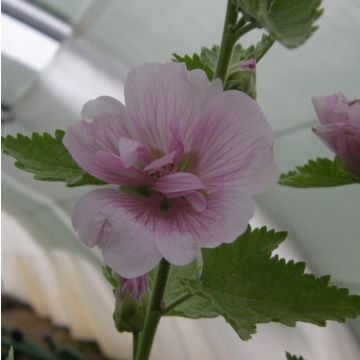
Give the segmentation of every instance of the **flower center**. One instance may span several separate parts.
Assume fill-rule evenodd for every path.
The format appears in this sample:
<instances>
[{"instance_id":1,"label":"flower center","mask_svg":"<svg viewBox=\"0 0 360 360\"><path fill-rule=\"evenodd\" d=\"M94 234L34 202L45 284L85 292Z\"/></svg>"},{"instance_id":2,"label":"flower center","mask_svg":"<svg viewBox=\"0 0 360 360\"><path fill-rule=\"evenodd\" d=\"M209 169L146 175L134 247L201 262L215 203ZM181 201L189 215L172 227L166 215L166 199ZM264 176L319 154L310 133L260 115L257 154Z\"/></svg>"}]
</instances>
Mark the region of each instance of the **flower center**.
<instances>
[{"instance_id":1,"label":"flower center","mask_svg":"<svg viewBox=\"0 0 360 360\"><path fill-rule=\"evenodd\" d=\"M162 177L163 176L177 173L181 170L176 166L172 163L169 163L163 166L159 169L152 170L148 171L148 173L154 181L155 181Z\"/></svg>"}]
</instances>

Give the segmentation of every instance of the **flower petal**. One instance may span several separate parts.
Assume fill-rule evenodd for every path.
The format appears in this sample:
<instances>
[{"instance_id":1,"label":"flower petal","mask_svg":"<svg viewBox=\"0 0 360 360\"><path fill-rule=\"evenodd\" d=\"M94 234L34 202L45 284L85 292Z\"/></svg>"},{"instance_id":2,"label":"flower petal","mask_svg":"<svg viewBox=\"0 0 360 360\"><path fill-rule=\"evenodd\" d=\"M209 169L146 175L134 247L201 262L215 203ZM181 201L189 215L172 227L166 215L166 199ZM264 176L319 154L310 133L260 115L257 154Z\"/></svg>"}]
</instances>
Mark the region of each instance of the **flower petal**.
<instances>
[{"instance_id":1,"label":"flower petal","mask_svg":"<svg viewBox=\"0 0 360 360\"><path fill-rule=\"evenodd\" d=\"M149 153L149 151L147 147L143 144L137 141L122 137L121 137L119 141L119 149L120 157L124 167L128 168L134 165L138 160L140 156L140 153L144 154ZM148 154L149 158L150 154Z\"/></svg>"},{"instance_id":2,"label":"flower petal","mask_svg":"<svg viewBox=\"0 0 360 360\"><path fill-rule=\"evenodd\" d=\"M145 171L158 170L165 166L169 164L173 164L174 163L174 159L176 155L176 151L174 151L164 156L149 163L143 170Z\"/></svg>"},{"instance_id":3,"label":"flower petal","mask_svg":"<svg viewBox=\"0 0 360 360\"><path fill-rule=\"evenodd\" d=\"M171 199L168 211L160 218L161 237L157 236L156 241L158 247L163 256L174 261L181 251L184 251L183 260L185 264L186 253L188 256L188 261L190 261L191 246L204 247L214 247L224 243L228 243L232 242L241 234L245 231L254 212L254 203L251 197L242 194L238 191L221 190L208 195L206 199L206 208L203 212L199 212L186 200L182 198ZM186 247L185 251L181 246Z\"/></svg>"},{"instance_id":4,"label":"flower petal","mask_svg":"<svg viewBox=\"0 0 360 360\"><path fill-rule=\"evenodd\" d=\"M108 97L101 97L95 100L92 100L86 103L82 111L82 117L87 120L80 121L68 128L63 139L63 143L73 158L80 167L92 175L104 181L108 182L107 169L104 168L95 155L99 151L104 151L119 155L118 147L120 138L124 136L128 138L128 133L126 129L127 116L126 111L123 105L115 99ZM120 183L116 180L115 184ZM114 174L110 174L112 178Z\"/></svg>"},{"instance_id":5,"label":"flower petal","mask_svg":"<svg viewBox=\"0 0 360 360\"><path fill-rule=\"evenodd\" d=\"M100 244L105 233L112 230L113 215L118 208L117 203L117 198L118 192L112 189L99 189L89 193L82 197L75 207L72 216L73 227L78 233L80 240L90 247Z\"/></svg>"},{"instance_id":6,"label":"flower petal","mask_svg":"<svg viewBox=\"0 0 360 360\"><path fill-rule=\"evenodd\" d=\"M194 126L203 108L209 97L217 93L219 86L210 86L205 73L199 70L188 72L184 64L174 63L161 64L149 63L134 68L129 74L125 83L125 96L126 108L131 120L131 138L135 139L152 147L167 153L171 139L170 124L175 121L181 123L180 133L185 149L189 147Z\"/></svg>"},{"instance_id":7,"label":"flower petal","mask_svg":"<svg viewBox=\"0 0 360 360\"><path fill-rule=\"evenodd\" d=\"M352 128L342 133L342 138L339 139L340 145L339 143L339 148L338 155L342 161L343 165L347 169L349 173L359 178L360 178L360 128Z\"/></svg>"},{"instance_id":8,"label":"flower petal","mask_svg":"<svg viewBox=\"0 0 360 360\"><path fill-rule=\"evenodd\" d=\"M231 243L246 230L249 222L253 215L255 210L255 206L254 202L250 196L244 194L240 191L222 190L208 195L206 199L206 210L200 213L193 210L193 213L188 215L189 226L193 229L197 228L197 232L196 242L198 246L205 247L215 247L223 243Z\"/></svg>"},{"instance_id":9,"label":"flower petal","mask_svg":"<svg viewBox=\"0 0 360 360\"><path fill-rule=\"evenodd\" d=\"M197 174L206 186L208 192L215 191L225 188L240 188L244 193L253 194L263 191L276 183L277 173L273 155L273 133L260 108L256 102L244 93L237 91L227 91L210 100L194 132L189 170Z\"/></svg>"},{"instance_id":10,"label":"flower petal","mask_svg":"<svg viewBox=\"0 0 360 360\"><path fill-rule=\"evenodd\" d=\"M155 243L155 224L153 216L158 210L159 198L134 197L112 189L100 189L91 192L84 196L75 207L72 218L74 228L78 232L80 240L89 246L98 245L102 250L105 263L123 277L132 278L139 276L151 270L162 259Z\"/></svg>"},{"instance_id":11,"label":"flower petal","mask_svg":"<svg viewBox=\"0 0 360 360\"><path fill-rule=\"evenodd\" d=\"M173 197L180 196L177 194L182 194L182 195L193 192L195 190L204 189L205 187L199 177L193 174L181 172L182 173L177 173L163 176L154 183L153 189L163 194L168 197Z\"/></svg>"},{"instance_id":12,"label":"flower petal","mask_svg":"<svg viewBox=\"0 0 360 360\"><path fill-rule=\"evenodd\" d=\"M117 134L121 133L127 133L126 128L124 120L126 117L126 111L124 105L116 99L109 96L101 96L97 98L86 102L81 111L81 118L86 120L90 123L94 121L106 121L108 124L108 126L113 125L115 126L111 129Z\"/></svg>"},{"instance_id":13,"label":"flower petal","mask_svg":"<svg viewBox=\"0 0 360 360\"><path fill-rule=\"evenodd\" d=\"M315 133L332 151L338 155L346 169L354 176L360 177L360 127L351 126L350 124L337 124L321 125L313 129Z\"/></svg>"},{"instance_id":14,"label":"flower petal","mask_svg":"<svg viewBox=\"0 0 360 360\"><path fill-rule=\"evenodd\" d=\"M191 236L191 234L181 233L177 231L166 226L165 222L162 231L158 231L156 238L156 243L159 250L162 255L166 260L175 265L180 266L188 264L196 257L197 251L197 247L194 241Z\"/></svg>"},{"instance_id":15,"label":"flower petal","mask_svg":"<svg viewBox=\"0 0 360 360\"><path fill-rule=\"evenodd\" d=\"M337 136L341 131L340 129L344 127L346 125L344 124L333 124L329 125L320 125L312 129L315 134L322 140L327 147L335 153L338 151Z\"/></svg>"},{"instance_id":16,"label":"flower petal","mask_svg":"<svg viewBox=\"0 0 360 360\"><path fill-rule=\"evenodd\" d=\"M95 153L96 160L98 160L101 165L96 169L96 173L100 178L100 176L109 183L114 184L129 186L152 186L153 181L149 175L138 169L134 168L127 168L123 166L122 159L117 155L104 151L99 151ZM99 170L102 170L101 174Z\"/></svg>"},{"instance_id":17,"label":"flower petal","mask_svg":"<svg viewBox=\"0 0 360 360\"><path fill-rule=\"evenodd\" d=\"M354 127L360 128L360 100L355 100L352 104L349 109L349 113L348 115L349 119L349 124Z\"/></svg>"},{"instance_id":18,"label":"flower petal","mask_svg":"<svg viewBox=\"0 0 360 360\"><path fill-rule=\"evenodd\" d=\"M349 107L348 102L344 95L340 92L330 96L317 96L312 98L312 101L320 121L323 125L337 123L343 123L347 122L348 117L348 113Z\"/></svg>"},{"instance_id":19,"label":"flower petal","mask_svg":"<svg viewBox=\"0 0 360 360\"><path fill-rule=\"evenodd\" d=\"M185 149L181 136L181 123L178 118L178 120L171 123L170 125L170 129L171 135L169 147L169 152L175 151L174 164L177 165L180 161L184 153L184 149Z\"/></svg>"},{"instance_id":20,"label":"flower petal","mask_svg":"<svg viewBox=\"0 0 360 360\"><path fill-rule=\"evenodd\" d=\"M190 203L195 210L199 212L203 212L206 208L206 199L204 195L200 192L198 191L193 191L192 193L185 195L185 199Z\"/></svg>"}]
</instances>

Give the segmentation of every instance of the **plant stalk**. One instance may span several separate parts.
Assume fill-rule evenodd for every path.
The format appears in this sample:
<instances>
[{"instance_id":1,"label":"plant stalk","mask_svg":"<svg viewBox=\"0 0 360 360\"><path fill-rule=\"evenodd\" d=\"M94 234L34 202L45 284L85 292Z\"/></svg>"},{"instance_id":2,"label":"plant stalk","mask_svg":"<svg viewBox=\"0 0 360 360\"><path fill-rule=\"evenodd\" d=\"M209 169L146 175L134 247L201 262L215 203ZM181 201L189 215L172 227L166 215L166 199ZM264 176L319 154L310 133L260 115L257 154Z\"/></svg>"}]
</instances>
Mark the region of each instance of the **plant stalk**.
<instances>
[{"instance_id":1,"label":"plant stalk","mask_svg":"<svg viewBox=\"0 0 360 360\"><path fill-rule=\"evenodd\" d=\"M237 22L238 15L238 11L232 0L228 0L224 26L221 44L218 57L213 79L220 78L224 84L226 78L229 65L233 49L234 46L240 37L259 26L256 21L253 21L246 23L246 19L242 18Z\"/></svg>"},{"instance_id":2,"label":"plant stalk","mask_svg":"<svg viewBox=\"0 0 360 360\"><path fill-rule=\"evenodd\" d=\"M164 259L162 259L158 267L155 278L153 289L148 307L145 318L144 328L141 334L139 343L136 351L136 355L135 360L147 360L149 357L154 339L155 335L162 313L162 307L165 290L170 268L170 264Z\"/></svg>"},{"instance_id":3,"label":"plant stalk","mask_svg":"<svg viewBox=\"0 0 360 360\"><path fill-rule=\"evenodd\" d=\"M231 56L232 50L236 40L234 33L231 29L235 28L237 20L238 15L237 6L233 4L232 0L228 0L225 18L223 33L220 48L219 54L216 67L214 74L214 79L219 78L221 79L223 83L224 83Z\"/></svg>"},{"instance_id":4,"label":"plant stalk","mask_svg":"<svg viewBox=\"0 0 360 360\"><path fill-rule=\"evenodd\" d=\"M137 358L136 357L136 354L138 346L139 338L139 332L133 332L133 359Z\"/></svg>"}]
</instances>

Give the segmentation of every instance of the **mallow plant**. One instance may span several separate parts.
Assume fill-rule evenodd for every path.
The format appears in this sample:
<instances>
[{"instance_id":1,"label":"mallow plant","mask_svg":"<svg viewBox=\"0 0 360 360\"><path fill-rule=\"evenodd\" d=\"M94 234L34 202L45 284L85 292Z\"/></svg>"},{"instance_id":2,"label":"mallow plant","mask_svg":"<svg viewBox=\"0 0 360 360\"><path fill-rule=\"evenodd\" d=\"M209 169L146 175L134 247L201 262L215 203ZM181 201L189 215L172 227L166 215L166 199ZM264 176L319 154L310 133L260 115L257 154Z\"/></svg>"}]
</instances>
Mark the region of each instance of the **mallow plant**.
<instances>
[{"instance_id":1,"label":"mallow plant","mask_svg":"<svg viewBox=\"0 0 360 360\"><path fill-rule=\"evenodd\" d=\"M360 297L349 293L347 289L329 285L330 277L304 273L305 264L282 259L272 253L287 237L287 232L261 228L252 229L248 224L254 213L254 195L268 190L278 181L283 185L301 187L345 185L358 183L360 174L360 111L359 100L348 101L341 93L327 97L314 97L313 102L321 124L313 131L336 155L335 159L318 159L279 178L273 153L274 135L256 99L256 67L276 41L289 49L302 45L316 30L315 22L322 13L320 0L228 0L221 44L191 56L174 54L172 60L166 64L148 63L136 67L129 72L125 84L125 103L106 95L90 100L83 107L79 121L65 131L57 130L54 135L34 133L30 138L20 134L3 138L2 145L3 152L15 158L17 167L34 174L36 180L65 182L66 186L92 186L73 209L72 222L80 240L89 247L98 247L102 250L104 276L112 286L114 295L114 323L119 332L133 332L133 360L148 360L161 316L180 316L193 319L223 316L242 340L249 340L255 333L257 323L278 322L292 327L299 321L325 326L327 320L342 322L360 315ZM259 28L265 31L259 43L245 49L238 41L244 34Z\"/></svg>"}]
</instances>

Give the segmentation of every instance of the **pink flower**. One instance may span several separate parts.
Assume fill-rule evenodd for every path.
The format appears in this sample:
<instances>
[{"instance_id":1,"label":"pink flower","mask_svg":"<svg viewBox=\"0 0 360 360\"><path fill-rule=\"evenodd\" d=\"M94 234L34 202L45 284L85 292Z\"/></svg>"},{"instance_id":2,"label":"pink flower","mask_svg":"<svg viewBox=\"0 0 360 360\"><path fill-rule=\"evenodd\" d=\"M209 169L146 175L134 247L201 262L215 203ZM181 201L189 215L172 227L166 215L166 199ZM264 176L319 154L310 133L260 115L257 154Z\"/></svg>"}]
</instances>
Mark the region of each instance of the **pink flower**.
<instances>
[{"instance_id":1,"label":"pink flower","mask_svg":"<svg viewBox=\"0 0 360 360\"><path fill-rule=\"evenodd\" d=\"M146 64L133 69L128 76L125 85L125 105L112 98L104 96L86 103L82 111L83 120L68 128L63 141L75 161L86 171L96 177L121 188L103 188L90 192L81 199L74 210L72 220L80 239L90 247L97 245L101 248L105 263L122 276L128 278L138 277L154 268L163 257L175 265L183 265L193 261L199 247L214 247L227 242L233 242L237 236L246 230L247 224L254 211L254 203L251 196L266 189L275 183L277 175L273 157L273 134L256 102L240 91L223 91L219 80L210 85L205 74L199 70L187 72L183 64L169 63L165 64Z\"/></svg>"},{"instance_id":2,"label":"pink flower","mask_svg":"<svg viewBox=\"0 0 360 360\"><path fill-rule=\"evenodd\" d=\"M128 294L133 298L137 300L139 300L147 291L147 274L131 279L124 278L120 276L119 278L120 288L120 295L123 299Z\"/></svg>"},{"instance_id":3,"label":"pink flower","mask_svg":"<svg viewBox=\"0 0 360 360\"><path fill-rule=\"evenodd\" d=\"M348 101L343 94L340 92L330 96L319 96L312 99L316 111L320 121L321 125L313 129L320 138L332 151L338 155L344 166L353 176L360 177L360 100Z\"/></svg>"}]
</instances>

